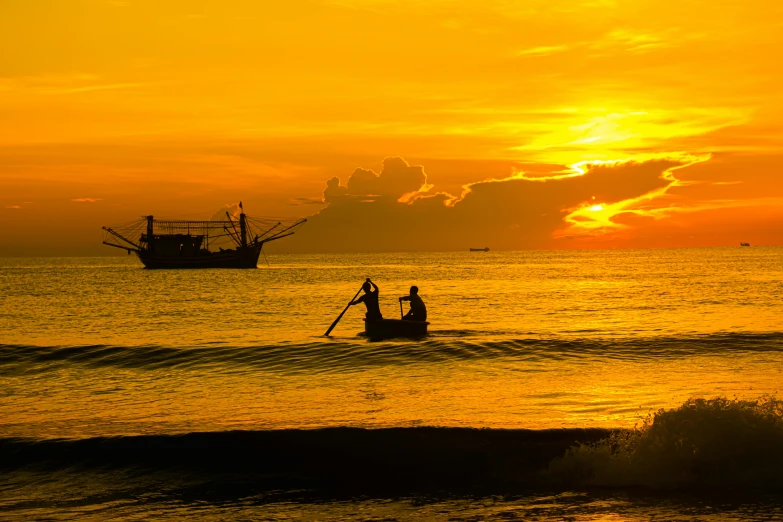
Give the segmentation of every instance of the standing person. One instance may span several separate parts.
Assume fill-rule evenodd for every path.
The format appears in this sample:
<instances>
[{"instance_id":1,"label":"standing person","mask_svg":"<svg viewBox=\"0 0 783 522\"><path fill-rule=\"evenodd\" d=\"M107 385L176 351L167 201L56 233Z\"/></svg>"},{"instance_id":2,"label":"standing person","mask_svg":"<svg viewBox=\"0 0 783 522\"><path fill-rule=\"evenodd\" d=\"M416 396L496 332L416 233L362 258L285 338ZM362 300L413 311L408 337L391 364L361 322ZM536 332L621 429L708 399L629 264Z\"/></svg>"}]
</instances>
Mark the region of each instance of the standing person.
<instances>
[{"instance_id":1,"label":"standing person","mask_svg":"<svg viewBox=\"0 0 783 522\"><path fill-rule=\"evenodd\" d=\"M410 291L410 295L398 298L400 302L405 301L410 301L410 310L403 318L403 320L426 321L427 315L426 307L422 299L418 294L418 286L411 286Z\"/></svg>"},{"instance_id":2,"label":"standing person","mask_svg":"<svg viewBox=\"0 0 783 522\"><path fill-rule=\"evenodd\" d=\"M363 302L366 307L366 318L375 320L382 319L382 315L379 308L379 288L368 277L362 287L364 294L349 304L353 306ZM372 287L375 291L370 291Z\"/></svg>"}]
</instances>

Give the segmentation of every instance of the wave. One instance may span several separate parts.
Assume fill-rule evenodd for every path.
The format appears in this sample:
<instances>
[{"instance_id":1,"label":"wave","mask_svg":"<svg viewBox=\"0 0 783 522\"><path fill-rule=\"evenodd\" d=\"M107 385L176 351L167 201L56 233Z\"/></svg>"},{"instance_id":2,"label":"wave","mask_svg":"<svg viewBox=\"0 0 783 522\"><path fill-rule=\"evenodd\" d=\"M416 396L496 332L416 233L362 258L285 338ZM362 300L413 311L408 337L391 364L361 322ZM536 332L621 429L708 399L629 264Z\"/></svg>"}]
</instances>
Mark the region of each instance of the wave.
<instances>
[{"instance_id":1,"label":"wave","mask_svg":"<svg viewBox=\"0 0 783 522\"><path fill-rule=\"evenodd\" d=\"M571 448L563 457L553 460L546 473L554 482L575 486L627 487L638 486L668 489L692 488L779 489L783 484L783 401L767 396L753 401L721 398L688 400L679 408L668 410L662 409L648 416L640 428L614 432L604 440Z\"/></svg>"},{"instance_id":2,"label":"wave","mask_svg":"<svg viewBox=\"0 0 783 522\"><path fill-rule=\"evenodd\" d=\"M116 367L146 369L171 368L229 369L233 367L252 367L269 371L290 372L305 371L342 372L353 371L370 366L499 359L534 361L582 358L600 359L641 360L659 357L683 357L697 355L723 355L741 352L783 352L783 333L715 334L671 337L626 338L530 337L520 339L480 340L458 331L447 331L442 337L436 332L426 340L415 342L369 342L365 340L343 341L320 340L308 343L281 343L268 345L235 347L218 345L193 347L88 345L84 346L52 346L0 345L0 375L47 371L73 365L92 367Z\"/></svg>"},{"instance_id":3,"label":"wave","mask_svg":"<svg viewBox=\"0 0 783 522\"><path fill-rule=\"evenodd\" d=\"M447 488L453 490L518 485L525 476L530 484L546 464L574 444L595 442L609 435L605 429L529 430L412 427L383 429L331 428L312 430L241 431L48 440L13 438L0 439L0 470L5 473L26 474L40 472L53 477L58 472L133 474L176 476L184 480L219 482L228 476L235 482L263 482L269 489L339 489L347 491L376 491L385 493Z\"/></svg>"},{"instance_id":4,"label":"wave","mask_svg":"<svg viewBox=\"0 0 783 522\"><path fill-rule=\"evenodd\" d=\"M601 429L522 430L421 427L370 429L345 427L308 430L241 431L45 440L17 438L0 438L0 474L24 476L38 472L52 477L60 473L107 473L137 476L174 477L178 480L211 483L241 483L268 490L337 490L351 494L378 493L385 495L409 492L438 491L473 493L511 492L527 489L568 491L587 488L643 488L674 491L779 491L783 483L783 402L771 396L752 401L717 399L691 399L678 408L654 412L639 429L614 431Z\"/></svg>"}]
</instances>

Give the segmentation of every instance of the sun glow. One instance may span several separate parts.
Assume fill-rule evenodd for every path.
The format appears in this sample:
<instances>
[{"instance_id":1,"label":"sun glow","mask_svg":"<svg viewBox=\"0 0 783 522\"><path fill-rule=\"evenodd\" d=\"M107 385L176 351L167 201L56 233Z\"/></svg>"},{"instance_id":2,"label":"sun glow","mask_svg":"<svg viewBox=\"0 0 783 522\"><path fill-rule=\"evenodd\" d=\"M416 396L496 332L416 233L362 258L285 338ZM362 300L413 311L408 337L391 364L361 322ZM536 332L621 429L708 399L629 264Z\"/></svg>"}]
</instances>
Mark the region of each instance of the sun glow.
<instances>
[{"instance_id":1,"label":"sun glow","mask_svg":"<svg viewBox=\"0 0 783 522\"><path fill-rule=\"evenodd\" d=\"M559 237L578 235L597 236L619 230L625 230L633 228L627 221L648 219L654 221L667 217L678 212L687 212L688 208L670 204L658 207L651 204L654 200L665 197L671 188L688 185L675 176L675 171L699 163L708 161L712 157L708 154L697 155L685 154L660 154L647 157L642 161L666 161L673 165L660 173L659 178L664 184L659 188L636 197L610 203L595 203L595 196L590 197L592 201L586 202L575 208L571 208L565 219L567 226ZM580 162L572 165L571 169L580 176L588 175L591 169L600 168L619 168L637 163L635 160L596 160Z\"/></svg>"},{"instance_id":2,"label":"sun glow","mask_svg":"<svg viewBox=\"0 0 783 522\"><path fill-rule=\"evenodd\" d=\"M314 215L329 206L322 198L326 181L335 176L346 179L356 167L372 168L388 156L398 156L426 169L430 190L389 179L388 198L409 210L394 223L437 223L438 249L464 245L464 224L486 220L481 239L492 229L498 249L555 248L563 226L571 232L626 229L663 246L675 234L682 245L692 244L690 226L699 228L704 244L735 244L735 234L755 243L781 244L780 209L767 202L783 196L780 72L768 59L783 52L779 23L783 4L766 0L752 10L738 0L718 3L706 12L699 2L656 1L610 2L612 16L606 17L607 2L509 2L504 0L431 2L392 0L321 0L202 2L167 0L40 2L5 0L0 3L0 48L19 50L0 56L0 222L0 254L55 252L33 240L26 228L57 227L58 253L103 253L92 232L104 224L152 212L182 215L241 199L279 217ZM627 199L624 204L595 191L582 176L592 168L675 158L683 164L708 152L714 155L710 162L644 185L620 173L615 182ZM537 182L533 190L549 196L516 236L506 231L518 222L516 200L498 186L484 187L494 201L474 204L464 188L486 180L511 181L505 188ZM373 205L365 204L354 220L363 221ZM457 211L434 216L443 205ZM716 215L728 226L714 226ZM345 249L358 242L345 239Z\"/></svg>"}]
</instances>

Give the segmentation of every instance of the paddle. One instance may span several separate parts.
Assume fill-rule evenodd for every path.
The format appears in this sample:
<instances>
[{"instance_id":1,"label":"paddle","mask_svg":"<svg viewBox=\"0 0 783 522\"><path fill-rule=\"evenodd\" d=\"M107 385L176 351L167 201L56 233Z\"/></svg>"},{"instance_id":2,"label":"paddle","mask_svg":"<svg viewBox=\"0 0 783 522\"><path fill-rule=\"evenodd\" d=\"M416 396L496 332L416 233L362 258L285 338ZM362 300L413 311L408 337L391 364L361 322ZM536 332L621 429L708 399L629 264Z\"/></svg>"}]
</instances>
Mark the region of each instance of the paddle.
<instances>
[{"instance_id":1,"label":"paddle","mask_svg":"<svg viewBox=\"0 0 783 522\"><path fill-rule=\"evenodd\" d=\"M399 301L400 307L401 319L405 318L404 317L403 313L403 309L402 300Z\"/></svg>"},{"instance_id":2,"label":"paddle","mask_svg":"<svg viewBox=\"0 0 783 522\"><path fill-rule=\"evenodd\" d=\"M357 298L359 294L362 290L361 287L354 297L348 304L342 312L335 320L323 336L328 336L331 332L336 326L344 314L348 309L353 301Z\"/></svg>"}]
</instances>

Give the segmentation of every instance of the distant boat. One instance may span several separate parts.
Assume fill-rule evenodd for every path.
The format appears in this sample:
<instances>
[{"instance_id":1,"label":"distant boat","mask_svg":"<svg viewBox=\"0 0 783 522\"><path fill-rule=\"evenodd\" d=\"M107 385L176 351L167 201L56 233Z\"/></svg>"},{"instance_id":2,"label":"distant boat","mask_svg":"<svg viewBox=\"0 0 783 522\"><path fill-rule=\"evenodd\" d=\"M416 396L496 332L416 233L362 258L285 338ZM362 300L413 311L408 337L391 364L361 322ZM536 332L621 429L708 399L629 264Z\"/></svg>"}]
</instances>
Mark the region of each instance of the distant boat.
<instances>
[{"instance_id":1,"label":"distant boat","mask_svg":"<svg viewBox=\"0 0 783 522\"><path fill-rule=\"evenodd\" d=\"M740 246L745 247L749 247L750 245L750 244L746 242L742 242L741 241Z\"/></svg>"},{"instance_id":2,"label":"distant boat","mask_svg":"<svg viewBox=\"0 0 783 522\"><path fill-rule=\"evenodd\" d=\"M487 247L483 248L470 248L469 250L472 252L488 252L491 250Z\"/></svg>"},{"instance_id":3,"label":"distant boat","mask_svg":"<svg viewBox=\"0 0 783 522\"><path fill-rule=\"evenodd\" d=\"M424 321L420 321L396 319L365 319L365 335L372 339L410 337L421 337L427 335L427 328L430 322Z\"/></svg>"},{"instance_id":4,"label":"distant boat","mask_svg":"<svg viewBox=\"0 0 783 522\"><path fill-rule=\"evenodd\" d=\"M134 222L112 227L102 227L105 232L104 244L131 252L135 252L145 267L150 269L161 268L189 269L194 268L255 268L264 244L289 236L305 223L305 219L291 221L287 224L249 217L242 211L237 222L228 212L226 221L211 221L157 220L151 215ZM214 244L221 238L228 238L234 248L225 249Z\"/></svg>"}]
</instances>

